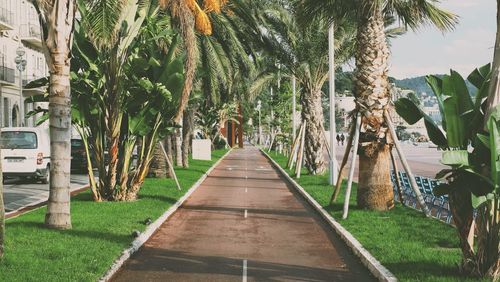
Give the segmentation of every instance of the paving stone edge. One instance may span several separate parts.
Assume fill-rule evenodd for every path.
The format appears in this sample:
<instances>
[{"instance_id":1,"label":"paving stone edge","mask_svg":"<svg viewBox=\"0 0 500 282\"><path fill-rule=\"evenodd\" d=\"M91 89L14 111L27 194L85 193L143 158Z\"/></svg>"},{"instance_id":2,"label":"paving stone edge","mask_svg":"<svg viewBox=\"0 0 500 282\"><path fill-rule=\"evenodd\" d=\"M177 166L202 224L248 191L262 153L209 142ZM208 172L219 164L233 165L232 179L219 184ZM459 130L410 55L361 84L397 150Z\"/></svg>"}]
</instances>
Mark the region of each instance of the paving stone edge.
<instances>
[{"instance_id":1,"label":"paving stone edge","mask_svg":"<svg viewBox=\"0 0 500 282\"><path fill-rule=\"evenodd\" d=\"M395 282L399 280L396 277L372 255L369 253L355 237L335 220L315 199L306 192L304 188L299 185L280 165L261 148L260 150L292 185L301 195L320 215L335 231L361 261L379 281L390 282Z\"/></svg>"},{"instance_id":2,"label":"paving stone edge","mask_svg":"<svg viewBox=\"0 0 500 282\"><path fill-rule=\"evenodd\" d=\"M155 221L148 226L145 231L140 234L131 244L129 248L125 249L119 257L99 280L100 282L109 281L123 265L131 256L133 254L138 251L143 244L151 237L168 218L175 213L178 209L195 191L208 176L227 156L232 150L231 149L223 155L217 162L212 165L205 173L186 193L183 197L182 197L173 205L161 216Z\"/></svg>"}]
</instances>

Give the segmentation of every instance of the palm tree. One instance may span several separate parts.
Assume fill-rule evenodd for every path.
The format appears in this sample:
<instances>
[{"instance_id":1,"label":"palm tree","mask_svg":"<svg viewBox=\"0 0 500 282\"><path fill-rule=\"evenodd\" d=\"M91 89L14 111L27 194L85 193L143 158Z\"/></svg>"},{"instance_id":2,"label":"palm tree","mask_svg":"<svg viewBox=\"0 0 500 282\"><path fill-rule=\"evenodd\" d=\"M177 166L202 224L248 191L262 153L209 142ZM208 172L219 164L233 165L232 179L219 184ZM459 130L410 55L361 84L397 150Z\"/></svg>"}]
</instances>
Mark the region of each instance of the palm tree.
<instances>
[{"instance_id":1,"label":"palm tree","mask_svg":"<svg viewBox=\"0 0 500 282\"><path fill-rule=\"evenodd\" d=\"M70 204L70 163L71 115L70 70L71 52L75 14L77 9L75 0L31 0L38 12L43 34L43 47L50 74L49 91L49 109L51 152L50 183L48 206L45 221L47 226L59 229L71 229Z\"/></svg>"},{"instance_id":2,"label":"palm tree","mask_svg":"<svg viewBox=\"0 0 500 282\"><path fill-rule=\"evenodd\" d=\"M493 61L492 70L492 75L491 79L493 83L490 84L490 88L488 100L488 114L487 112L485 123L488 119L490 115L492 110L500 103L500 0L497 0L497 30Z\"/></svg>"},{"instance_id":3,"label":"palm tree","mask_svg":"<svg viewBox=\"0 0 500 282\"><path fill-rule=\"evenodd\" d=\"M384 112L390 107L390 94L388 90L388 65L389 51L384 22L385 17L395 17L407 27L415 29L425 24L433 25L444 31L452 29L457 22L457 17L451 13L440 9L435 5L440 1L432 0L318 0L299 0L297 9L301 11L301 18L319 18L331 21L338 20L340 16L355 17L357 25L356 48L355 56L356 66L354 88L358 112L362 117L360 160L357 202L359 207L376 210L385 210L393 208L393 190L390 175L390 147L392 143L384 116Z\"/></svg>"},{"instance_id":4,"label":"palm tree","mask_svg":"<svg viewBox=\"0 0 500 282\"><path fill-rule=\"evenodd\" d=\"M201 4L196 0L159 0L160 7L170 10L173 17L178 21L186 51L185 68L185 80L184 87L177 114L174 119L177 124L181 123L183 113L188 104L193 84L197 62L198 50L197 50L195 29L204 35L212 35L212 26L208 14L210 12L220 13L222 8L228 0L209 0L203 1L203 10Z\"/></svg>"},{"instance_id":5,"label":"palm tree","mask_svg":"<svg viewBox=\"0 0 500 282\"><path fill-rule=\"evenodd\" d=\"M324 156L325 142L323 131L324 116L321 104L322 88L328 77L328 53L324 51L328 49L327 31L329 27L328 22L321 19L313 20L305 28L297 23L297 10L287 5L268 3L268 8L262 12L265 32L261 33L263 49L268 56L275 59L277 64L271 63L268 68L254 84L252 92L259 93L263 89L269 88L270 84L277 79L275 75L278 71L277 65L279 64L281 78L288 78L295 76L301 87L300 98L302 109L302 119L306 124L305 155L305 164L310 174L323 174L327 168ZM353 55L353 27L348 21L335 26L336 32L336 44L335 48L336 56L336 64L340 65L348 60Z\"/></svg>"}]
</instances>

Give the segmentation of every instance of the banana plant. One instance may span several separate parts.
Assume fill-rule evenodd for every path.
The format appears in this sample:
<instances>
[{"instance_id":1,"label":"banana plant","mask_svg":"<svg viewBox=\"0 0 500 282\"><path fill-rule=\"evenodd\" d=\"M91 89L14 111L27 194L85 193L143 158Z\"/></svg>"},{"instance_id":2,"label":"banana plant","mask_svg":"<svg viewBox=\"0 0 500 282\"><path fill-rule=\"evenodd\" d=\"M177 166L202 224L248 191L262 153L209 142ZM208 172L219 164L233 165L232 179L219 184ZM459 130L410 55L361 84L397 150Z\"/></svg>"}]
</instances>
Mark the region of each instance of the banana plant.
<instances>
[{"instance_id":1,"label":"banana plant","mask_svg":"<svg viewBox=\"0 0 500 282\"><path fill-rule=\"evenodd\" d=\"M414 96L402 98L395 102L396 111L402 118L410 124L414 124L423 118L430 140L443 150L441 162L450 167L439 172L436 176L442 182L434 190L435 195L448 195L453 216L460 240L460 246L462 250L462 258L461 269L466 273L475 273L479 276L483 276L488 266L492 264L492 257L498 259L498 172L500 168L499 156L500 140L498 127L500 118L500 112L495 112L487 123L489 128L484 128L486 102L490 80L490 65L488 64L473 71L466 79L475 86L476 92L471 95L464 80L458 72L451 70L450 75L438 76L427 76L426 81L436 95L442 118L442 130L420 107L418 101ZM473 241L468 240L474 218L474 210L478 213L477 228L479 232L476 248Z\"/></svg>"},{"instance_id":2,"label":"banana plant","mask_svg":"<svg viewBox=\"0 0 500 282\"><path fill-rule=\"evenodd\" d=\"M72 122L82 138L88 155L93 154L95 162L88 162L88 169L92 193L95 201L127 201L135 199L147 173L152 156L152 149L159 139L173 129L171 121L177 110L184 82L184 71L183 58L178 55L178 32L170 27L170 20L167 15L157 16L157 10L144 19L145 23L137 31L135 27L130 30L136 35L130 43L119 74L113 74L109 54L98 49L90 41L83 27L76 23L71 74L72 102ZM131 161L135 146L139 148L137 165L133 165ZM115 174L117 185L110 187L108 176ZM45 84L46 80L38 80L29 86L35 88ZM100 177L96 182L93 176L93 167L95 163ZM112 112L119 112L119 116L109 122ZM113 92L120 96L110 100L108 96ZM111 100L117 102L111 112L110 105ZM118 88L112 91L108 89L112 83ZM110 82L114 79L119 79L120 83ZM111 158L117 158L112 165ZM33 114L40 113L42 110L33 112ZM122 43L119 48L125 48ZM114 166L116 173L112 172Z\"/></svg>"},{"instance_id":3,"label":"banana plant","mask_svg":"<svg viewBox=\"0 0 500 282\"><path fill-rule=\"evenodd\" d=\"M123 169L121 175L120 188L117 192L117 197L135 199L139 190L142 185L147 174L153 157L153 152L156 144L169 133L173 132L174 126L172 120L176 113L182 93L184 82L184 66L182 56L175 57L173 52L177 49L178 35L173 29L158 30L158 26L164 26L155 19L150 19L138 40L137 47L133 50L128 68L129 78L128 83L129 95L126 105L126 111L128 118L128 134L122 139L126 140L123 147L125 154ZM137 138L141 139L137 168L129 173L131 155ZM167 37L170 44L167 51L162 49Z\"/></svg>"}]
</instances>

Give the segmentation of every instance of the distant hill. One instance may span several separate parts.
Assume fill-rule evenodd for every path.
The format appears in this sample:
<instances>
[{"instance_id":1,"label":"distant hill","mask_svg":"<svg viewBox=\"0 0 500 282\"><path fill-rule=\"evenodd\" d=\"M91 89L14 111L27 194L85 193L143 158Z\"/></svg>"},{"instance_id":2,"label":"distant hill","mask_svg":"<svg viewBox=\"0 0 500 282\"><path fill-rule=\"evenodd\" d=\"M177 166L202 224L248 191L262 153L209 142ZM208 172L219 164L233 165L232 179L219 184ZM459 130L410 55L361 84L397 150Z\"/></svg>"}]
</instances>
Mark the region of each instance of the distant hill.
<instances>
[{"instance_id":1,"label":"distant hill","mask_svg":"<svg viewBox=\"0 0 500 282\"><path fill-rule=\"evenodd\" d=\"M414 90L419 97L422 92L426 92L429 95L433 95L433 93L431 89L428 85L425 80L425 76L418 76L420 77L408 78L399 80L395 79L393 81L395 82L396 86L401 88L404 89ZM473 85L466 81L467 85L469 89L469 94L470 92L472 96L475 93L476 89Z\"/></svg>"}]
</instances>

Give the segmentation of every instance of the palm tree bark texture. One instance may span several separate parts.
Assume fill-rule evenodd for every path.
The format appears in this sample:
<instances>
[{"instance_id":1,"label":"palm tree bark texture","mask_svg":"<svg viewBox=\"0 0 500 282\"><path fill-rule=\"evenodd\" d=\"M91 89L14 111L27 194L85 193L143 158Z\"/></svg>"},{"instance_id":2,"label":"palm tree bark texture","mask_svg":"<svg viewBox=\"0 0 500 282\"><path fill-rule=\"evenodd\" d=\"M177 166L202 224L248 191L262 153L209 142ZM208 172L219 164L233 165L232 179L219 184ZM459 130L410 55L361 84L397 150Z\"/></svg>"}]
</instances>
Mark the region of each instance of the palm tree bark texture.
<instances>
[{"instance_id":1,"label":"palm tree bark texture","mask_svg":"<svg viewBox=\"0 0 500 282\"><path fill-rule=\"evenodd\" d=\"M359 167L359 180L357 196L357 203L359 207L374 210L388 210L394 206L393 188L390 176L390 138L387 125L384 119L384 110L389 106L388 75L388 61L389 53L384 28L384 20L381 9L377 8L359 25L357 36L356 67L354 87L358 110L362 116L362 125L360 134Z\"/></svg>"},{"instance_id":2,"label":"palm tree bark texture","mask_svg":"<svg viewBox=\"0 0 500 282\"><path fill-rule=\"evenodd\" d=\"M149 171L149 176L155 178L166 178L167 176L167 162L160 147L161 146L162 146L164 142L158 142L155 147L154 154Z\"/></svg>"},{"instance_id":3,"label":"palm tree bark texture","mask_svg":"<svg viewBox=\"0 0 500 282\"><path fill-rule=\"evenodd\" d=\"M51 149L50 184L48 205L45 220L47 227L61 229L71 229L70 205L70 167L71 147L70 143L71 137L71 105L70 82L70 71L71 49L73 40L74 20L77 6L74 0L54 0L50 1L32 0L39 15L43 33L43 48L50 74L49 87L49 114Z\"/></svg>"},{"instance_id":4,"label":"palm tree bark texture","mask_svg":"<svg viewBox=\"0 0 500 282\"><path fill-rule=\"evenodd\" d=\"M194 127L194 117L196 109L189 109L188 107L188 109L184 111L183 118L183 127L182 134L183 132L182 141L182 165L185 169L189 167L189 153L191 148L192 138Z\"/></svg>"},{"instance_id":5,"label":"palm tree bark texture","mask_svg":"<svg viewBox=\"0 0 500 282\"><path fill-rule=\"evenodd\" d=\"M321 101L321 89L316 89L307 84L303 84L305 95L301 95L302 115L302 120L306 122L305 143L304 147L305 159L305 165L309 172L314 175L322 174L326 171L327 167L324 154L324 147L323 128L322 124L324 120Z\"/></svg>"}]
</instances>

